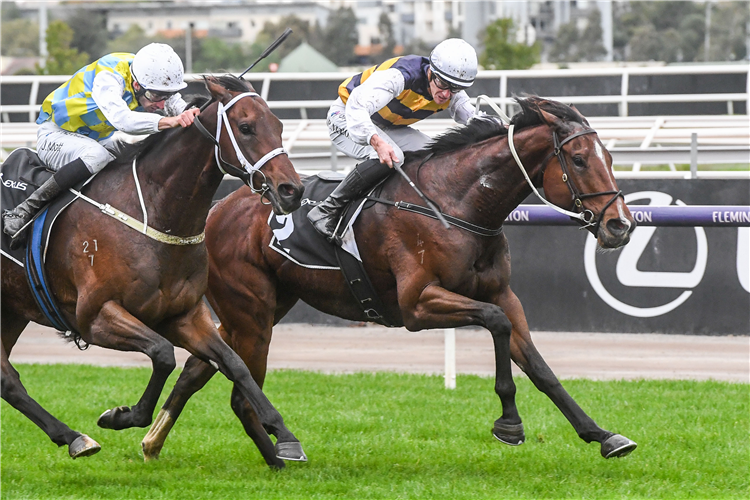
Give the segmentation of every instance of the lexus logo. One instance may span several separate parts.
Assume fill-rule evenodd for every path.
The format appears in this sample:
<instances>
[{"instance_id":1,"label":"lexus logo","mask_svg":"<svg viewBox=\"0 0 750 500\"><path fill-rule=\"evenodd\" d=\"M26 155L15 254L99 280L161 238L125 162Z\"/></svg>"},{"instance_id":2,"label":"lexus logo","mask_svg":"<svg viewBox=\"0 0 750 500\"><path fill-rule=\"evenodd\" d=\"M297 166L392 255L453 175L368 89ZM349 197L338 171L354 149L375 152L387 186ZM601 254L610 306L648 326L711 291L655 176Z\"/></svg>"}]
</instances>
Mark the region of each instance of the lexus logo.
<instances>
[{"instance_id":1,"label":"lexus logo","mask_svg":"<svg viewBox=\"0 0 750 500\"><path fill-rule=\"evenodd\" d=\"M708 258L708 248L706 235L703 227L695 227L695 240L693 244L697 246L695 263L691 272L672 272L642 271L638 269L638 262L657 228L640 226L632 233L630 243L623 248L616 265L616 275L621 284L628 287L672 288L684 290L678 297L667 303L651 307L639 307L628 304L614 297L603 285L598 274L596 260L596 239L592 236L587 239L584 254L584 263L586 274L594 290L609 306L627 315L644 318L660 316L674 310L686 301L692 294L692 289L700 283L704 275ZM645 191L625 195L625 203L646 199L649 200L649 205L670 205L673 199L669 194L653 191ZM686 205L679 200L675 200L675 205ZM692 244L689 240L685 242L686 247ZM738 252L738 272L740 256Z\"/></svg>"}]
</instances>

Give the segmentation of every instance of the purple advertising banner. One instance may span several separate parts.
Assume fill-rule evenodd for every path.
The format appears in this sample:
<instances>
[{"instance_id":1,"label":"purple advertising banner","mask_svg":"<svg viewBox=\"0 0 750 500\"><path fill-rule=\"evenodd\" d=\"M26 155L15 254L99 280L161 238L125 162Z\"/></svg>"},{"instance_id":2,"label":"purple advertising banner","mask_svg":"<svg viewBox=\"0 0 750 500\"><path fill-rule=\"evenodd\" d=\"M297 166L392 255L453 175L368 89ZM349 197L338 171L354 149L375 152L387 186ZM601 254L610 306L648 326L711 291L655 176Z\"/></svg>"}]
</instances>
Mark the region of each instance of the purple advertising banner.
<instances>
[{"instance_id":1,"label":"purple advertising banner","mask_svg":"<svg viewBox=\"0 0 750 500\"><path fill-rule=\"evenodd\" d=\"M628 206L638 226L681 227L750 227L750 206L691 206L679 205L657 206ZM506 218L505 225L577 225L576 221L546 205L521 205Z\"/></svg>"}]
</instances>

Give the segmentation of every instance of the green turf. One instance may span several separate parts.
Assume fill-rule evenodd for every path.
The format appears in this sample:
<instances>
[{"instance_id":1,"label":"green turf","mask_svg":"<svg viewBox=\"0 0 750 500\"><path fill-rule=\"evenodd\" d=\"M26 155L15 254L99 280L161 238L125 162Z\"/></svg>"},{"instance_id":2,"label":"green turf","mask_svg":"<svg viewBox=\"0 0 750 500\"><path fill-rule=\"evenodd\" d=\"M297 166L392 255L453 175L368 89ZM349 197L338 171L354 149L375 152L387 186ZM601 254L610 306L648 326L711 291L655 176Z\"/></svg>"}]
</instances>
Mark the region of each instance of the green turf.
<instances>
[{"instance_id":1,"label":"green turf","mask_svg":"<svg viewBox=\"0 0 750 500\"><path fill-rule=\"evenodd\" d=\"M269 470L229 408L230 383L217 376L193 398L173 430L158 462L143 463L139 444L146 430L109 431L97 428L95 422L101 410L136 401L149 378L150 370L64 366L22 365L18 368L31 395L66 423L98 440L103 448L99 454L73 461L65 448L56 448L39 429L3 401L2 408L2 498L182 499L351 498L490 499L525 498L749 498L750 385L744 384L678 381L598 382L572 379L563 385L600 425L637 441L640 447L627 458L604 460L599 454L599 445L583 443L553 404L524 378L517 379L517 402L526 427L527 443L518 447L505 446L491 438L490 429L500 410L491 379L459 375L456 390L445 390L442 377L392 374L325 375L294 371L270 372L265 390L302 443L310 459L308 464L293 463L282 472Z\"/></svg>"}]
</instances>

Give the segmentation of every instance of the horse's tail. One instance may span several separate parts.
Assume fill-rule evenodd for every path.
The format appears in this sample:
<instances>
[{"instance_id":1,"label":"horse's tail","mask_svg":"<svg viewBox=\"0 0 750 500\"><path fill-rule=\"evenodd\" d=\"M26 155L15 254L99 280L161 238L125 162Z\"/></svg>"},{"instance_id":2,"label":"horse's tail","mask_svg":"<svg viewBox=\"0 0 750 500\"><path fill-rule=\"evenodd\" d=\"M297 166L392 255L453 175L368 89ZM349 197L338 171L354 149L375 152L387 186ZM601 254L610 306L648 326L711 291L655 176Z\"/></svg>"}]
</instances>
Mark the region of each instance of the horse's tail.
<instances>
[{"instance_id":1,"label":"horse's tail","mask_svg":"<svg viewBox=\"0 0 750 500\"><path fill-rule=\"evenodd\" d=\"M79 350L83 351L87 350L91 346L84 340L83 340L79 332L75 331L66 331L68 332L57 331L58 335L65 341L70 343L74 343Z\"/></svg>"}]
</instances>

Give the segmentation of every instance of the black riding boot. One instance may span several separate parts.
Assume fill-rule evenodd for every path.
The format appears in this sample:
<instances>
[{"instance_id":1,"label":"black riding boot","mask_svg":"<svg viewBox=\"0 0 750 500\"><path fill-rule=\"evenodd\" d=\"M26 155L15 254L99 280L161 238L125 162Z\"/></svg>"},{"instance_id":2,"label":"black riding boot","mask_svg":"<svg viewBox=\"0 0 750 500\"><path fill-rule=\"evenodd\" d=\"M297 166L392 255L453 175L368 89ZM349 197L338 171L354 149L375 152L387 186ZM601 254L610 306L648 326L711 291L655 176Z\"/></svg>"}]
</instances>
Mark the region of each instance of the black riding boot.
<instances>
[{"instance_id":1,"label":"black riding boot","mask_svg":"<svg viewBox=\"0 0 750 500\"><path fill-rule=\"evenodd\" d=\"M82 159L77 159L60 168L57 172L36 190L23 202L14 209L3 213L3 231L15 239L19 237L18 233L37 213L44 206L64 191L81 181L87 179L91 174Z\"/></svg>"},{"instance_id":2,"label":"black riding boot","mask_svg":"<svg viewBox=\"0 0 750 500\"><path fill-rule=\"evenodd\" d=\"M342 211L346 204L360 196L373 187L390 173L391 169L385 164L380 163L378 159L368 159L356 166L324 201L317 205L306 216L318 232L327 237L329 241L333 240L335 229Z\"/></svg>"}]
</instances>

